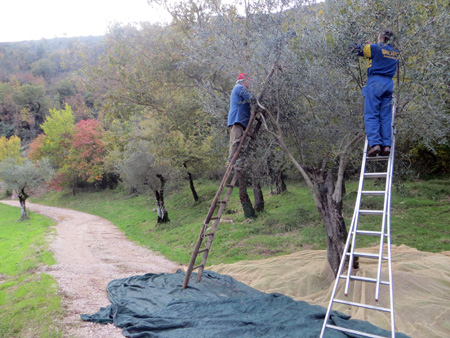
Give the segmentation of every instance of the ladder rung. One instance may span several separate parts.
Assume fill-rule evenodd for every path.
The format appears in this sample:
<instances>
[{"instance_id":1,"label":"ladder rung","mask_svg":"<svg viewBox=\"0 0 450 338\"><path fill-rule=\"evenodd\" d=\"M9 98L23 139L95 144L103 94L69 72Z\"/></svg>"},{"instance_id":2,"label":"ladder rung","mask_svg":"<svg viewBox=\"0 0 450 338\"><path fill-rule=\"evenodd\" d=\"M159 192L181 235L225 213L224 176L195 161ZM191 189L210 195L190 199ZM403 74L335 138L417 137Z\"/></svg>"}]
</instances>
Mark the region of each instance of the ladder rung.
<instances>
[{"instance_id":1,"label":"ladder rung","mask_svg":"<svg viewBox=\"0 0 450 338\"><path fill-rule=\"evenodd\" d=\"M384 214L383 210L359 210L359 213L362 215L382 215Z\"/></svg>"},{"instance_id":2,"label":"ladder rung","mask_svg":"<svg viewBox=\"0 0 450 338\"><path fill-rule=\"evenodd\" d=\"M198 251L198 254L201 253L205 252L209 250L209 248L205 248L203 249Z\"/></svg>"},{"instance_id":3,"label":"ladder rung","mask_svg":"<svg viewBox=\"0 0 450 338\"><path fill-rule=\"evenodd\" d=\"M358 252L353 252L354 257L355 256L367 258L371 258L378 259L379 257L379 255L378 254L374 254ZM384 255L383 259L386 260L389 258L385 256ZM349 256L352 254L350 253L346 253L347 256Z\"/></svg>"},{"instance_id":4,"label":"ladder rung","mask_svg":"<svg viewBox=\"0 0 450 338\"><path fill-rule=\"evenodd\" d=\"M388 308L374 306L366 304L359 303L347 301L346 300L334 299L333 302L359 307L365 308L373 310L386 312L390 312L392 311Z\"/></svg>"},{"instance_id":5,"label":"ladder rung","mask_svg":"<svg viewBox=\"0 0 450 338\"><path fill-rule=\"evenodd\" d=\"M364 176L366 178L385 178L387 177L387 173L385 172L381 172L377 173L365 173Z\"/></svg>"},{"instance_id":6,"label":"ladder rung","mask_svg":"<svg viewBox=\"0 0 450 338\"><path fill-rule=\"evenodd\" d=\"M385 195L385 191L362 191L361 194L365 196L383 196Z\"/></svg>"},{"instance_id":7,"label":"ladder rung","mask_svg":"<svg viewBox=\"0 0 450 338\"><path fill-rule=\"evenodd\" d=\"M366 160L369 161L381 161L385 160L384 161L389 159L389 156L377 156L375 157L366 157Z\"/></svg>"},{"instance_id":8,"label":"ladder rung","mask_svg":"<svg viewBox=\"0 0 450 338\"><path fill-rule=\"evenodd\" d=\"M376 283L377 281L377 279L373 278L362 277L358 276L352 276L354 275L350 276L350 280L356 280L366 282ZM380 284L387 285L388 285L391 283L387 281L380 281ZM348 276L346 275L341 275L340 278L347 279Z\"/></svg>"},{"instance_id":9,"label":"ladder rung","mask_svg":"<svg viewBox=\"0 0 450 338\"><path fill-rule=\"evenodd\" d=\"M215 234L213 233L206 233L202 236L206 237L204 236L212 236Z\"/></svg>"},{"instance_id":10,"label":"ladder rung","mask_svg":"<svg viewBox=\"0 0 450 338\"><path fill-rule=\"evenodd\" d=\"M382 234L382 232L380 231L374 231L362 230L358 230L357 229L356 234L372 236L381 236Z\"/></svg>"},{"instance_id":11,"label":"ladder rung","mask_svg":"<svg viewBox=\"0 0 450 338\"><path fill-rule=\"evenodd\" d=\"M195 270L203 266L203 264L199 264L201 265L194 266L193 269L194 270Z\"/></svg>"},{"instance_id":12,"label":"ladder rung","mask_svg":"<svg viewBox=\"0 0 450 338\"><path fill-rule=\"evenodd\" d=\"M366 337L373 338L385 338L385 336L381 336L363 332L346 328L340 327L334 325L328 324L326 324L326 327L340 331L349 333L356 334Z\"/></svg>"},{"instance_id":13,"label":"ladder rung","mask_svg":"<svg viewBox=\"0 0 450 338\"><path fill-rule=\"evenodd\" d=\"M214 216L209 219L211 220L215 220L219 219L219 217L215 216Z\"/></svg>"},{"instance_id":14,"label":"ladder rung","mask_svg":"<svg viewBox=\"0 0 450 338\"><path fill-rule=\"evenodd\" d=\"M226 187L229 188L234 188L234 185L228 184L226 184Z\"/></svg>"},{"instance_id":15,"label":"ladder rung","mask_svg":"<svg viewBox=\"0 0 450 338\"><path fill-rule=\"evenodd\" d=\"M219 200L218 203L222 203L225 204L228 202L224 200Z\"/></svg>"}]
</instances>

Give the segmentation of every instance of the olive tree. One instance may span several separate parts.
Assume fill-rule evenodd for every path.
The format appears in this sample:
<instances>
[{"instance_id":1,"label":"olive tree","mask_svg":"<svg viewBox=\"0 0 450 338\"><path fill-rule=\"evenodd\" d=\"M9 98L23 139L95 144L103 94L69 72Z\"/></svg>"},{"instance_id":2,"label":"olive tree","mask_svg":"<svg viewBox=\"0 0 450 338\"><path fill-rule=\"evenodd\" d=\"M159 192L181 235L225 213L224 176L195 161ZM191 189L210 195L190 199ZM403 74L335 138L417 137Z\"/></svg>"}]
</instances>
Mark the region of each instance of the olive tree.
<instances>
[{"instance_id":1,"label":"olive tree","mask_svg":"<svg viewBox=\"0 0 450 338\"><path fill-rule=\"evenodd\" d=\"M37 189L43 186L50 181L55 173L48 160L44 159L34 162L25 158L22 162L12 158L8 158L0 162L0 179L6 183L8 189L15 190L17 191L21 209L21 215L20 220L24 220L29 218L26 207L26 201L30 195L36 192Z\"/></svg>"},{"instance_id":2,"label":"olive tree","mask_svg":"<svg viewBox=\"0 0 450 338\"><path fill-rule=\"evenodd\" d=\"M119 171L125 185L131 192L142 193L152 192L155 196L157 215L157 223L164 223L169 222L169 215L165 205L164 197L166 184L171 175L170 167L166 164L162 163L158 163L156 158L152 154L151 149L151 145L148 141L140 140L132 140L127 146L123 154L123 158L119 165Z\"/></svg>"},{"instance_id":3,"label":"olive tree","mask_svg":"<svg viewBox=\"0 0 450 338\"><path fill-rule=\"evenodd\" d=\"M185 16L184 24L190 27L185 42L187 47L186 60L191 64L203 65L204 76L197 82L204 109L216 118L225 120L230 92L235 75L242 71L248 73L255 81L251 90L261 98L260 108L265 121L265 128L275 139L308 185L325 226L328 246L327 258L336 275L342 255L347 234L342 208L344 174L349 161L361 150L364 137L363 118L363 100L360 90L366 81L365 66L350 53L349 43L368 39L375 40L379 30L391 19L404 33L402 40L411 44L419 30L406 30L410 21L425 23L430 28L425 36L439 35L437 22L445 23L449 9L440 1L425 6L415 1L413 10L392 0L367 1L355 0L345 2L329 0L323 3L302 6L298 1L247 1L243 15L234 5L223 6L217 1L192 1L171 11L179 22ZM448 125L448 117L440 109L443 103L433 99L433 119L425 119L432 130L426 133L416 123L424 118L424 111L416 108L428 105L433 94L424 98L411 85L411 81L403 71L397 83L401 111L399 122L405 129L414 126L422 132L422 139L442 138L444 131L438 124ZM419 43L415 53L423 53L436 59L434 67L428 67L415 60L414 67L400 63L412 74L410 69L448 69L447 56L434 57L439 51ZM437 91L441 96L448 92L447 85ZM408 47L402 52L405 58L410 53ZM264 81L273 72L269 82ZM407 13L414 13L414 18L409 17Z\"/></svg>"}]
</instances>

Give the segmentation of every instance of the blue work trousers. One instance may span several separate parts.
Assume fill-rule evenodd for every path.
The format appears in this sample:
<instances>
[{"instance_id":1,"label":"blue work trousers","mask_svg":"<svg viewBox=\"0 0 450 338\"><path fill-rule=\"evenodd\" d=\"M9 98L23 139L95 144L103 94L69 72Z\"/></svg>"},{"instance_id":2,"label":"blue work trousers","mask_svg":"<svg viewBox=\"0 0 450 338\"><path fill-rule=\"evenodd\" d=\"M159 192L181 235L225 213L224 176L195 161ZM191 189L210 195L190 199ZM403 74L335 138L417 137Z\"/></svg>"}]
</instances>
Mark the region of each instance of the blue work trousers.
<instances>
[{"instance_id":1,"label":"blue work trousers","mask_svg":"<svg viewBox=\"0 0 450 338\"><path fill-rule=\"evenodd\" d=\"M391 103L394 86L392 78L378 75L373 75L368 78L366 86L361 90L365 99L364 116L366 134L370 148L376 145L385 146L391 146L391 131L392 109Z\"/></svg>"}]
</instances>

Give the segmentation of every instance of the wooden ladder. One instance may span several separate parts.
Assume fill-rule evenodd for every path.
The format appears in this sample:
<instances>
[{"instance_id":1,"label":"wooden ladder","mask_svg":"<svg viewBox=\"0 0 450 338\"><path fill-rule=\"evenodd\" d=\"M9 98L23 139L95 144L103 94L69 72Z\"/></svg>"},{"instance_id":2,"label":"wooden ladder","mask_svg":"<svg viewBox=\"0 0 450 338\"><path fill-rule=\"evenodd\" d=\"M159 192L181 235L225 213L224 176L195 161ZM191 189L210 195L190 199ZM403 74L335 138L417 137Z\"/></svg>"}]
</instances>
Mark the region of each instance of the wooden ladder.
<instances>
[{"instance_id":1,"label":"wooden ladder","mask_svg":"<svg viewBox=\"0 0 450 338\"><path fill-rule=\"evenodd\" d=\"M256 109L256 105L252 105L250 119L239 144L231 160L228 165L218 190L211 204L210 208L204 221L193 252L185 277L182 288L187 288L193 270L198 269L196 282L200 282L212 244L216 232L221 218L234 188L239 179L241 167L234 165L239 156L244 143L248 135L253 141L259 131L262 123L261 119L256 117L257 113ZM203 254L202 259L199 265L195 265L197 258L199 254ZM234 170L234 175L229 183L227 183L230 176ZM254 120L258 121L250 134ZM227 188L225 195L221 198L223 191ZM218 206L217 215L214 214ZM202 248L202 246L205 240L205 244Z\"/></svg>"}]
</instances>

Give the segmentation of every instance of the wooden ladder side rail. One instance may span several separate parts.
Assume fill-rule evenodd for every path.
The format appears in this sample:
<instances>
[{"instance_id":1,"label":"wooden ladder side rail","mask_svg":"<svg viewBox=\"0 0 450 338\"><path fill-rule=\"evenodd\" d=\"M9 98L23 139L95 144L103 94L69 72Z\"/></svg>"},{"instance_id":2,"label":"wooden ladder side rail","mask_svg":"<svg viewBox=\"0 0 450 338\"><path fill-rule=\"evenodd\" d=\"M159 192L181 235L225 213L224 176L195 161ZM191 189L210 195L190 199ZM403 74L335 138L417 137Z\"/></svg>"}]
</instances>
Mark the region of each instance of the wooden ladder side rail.
<instances>
[{"instance_id":1,"label":"wooden ladder side rail","mask_svg":"<svg viewBox=\"0 0 450 338\"><path fill-rule=\"evenodd\" d=\"M200 250L197 254L203 251L203 255L196 280L198 284L201 280L202 274L204 270L206 263L215 235L217 229L220 222L221 217L224 211L225 211L226 205L230 197L234 187L240 176L240 172L236 171L229 185L228 186L228 190L224 198L218 202L220 204L218 212L212 224L211 228L206 228L202 238L208 237L207 242L204 249ZM209 230L207 229L211 229L209 233L205 232Z\"/></svg>"},{"instance_id":2,"label":"wooden ladder side rail","mask_svg":"<svg viewBox=\"0 0 450 338\"><path fill-rule=\"evenodd\" d=\"M195 262L207 228L213 215L222 193L226 185L228 179L233 169L233 166L239 156L241 150L250 130L256 115L256 109L255 105L252 105L250 119L239 144L228 166L218 190L214 198L204 222L195 246L185 277L182 287L184 289L188 286L189 280L193 270ZM209 251L209 247L204 253L204 257L202 260L197 278L197 282L200 282L206 260ZM215 220L216 224L215 229L220 221L219 218ZM230 184L229 195L233 188ZM213 238L209 238L209 242L212 242ZM210 236L213 237L214 233Z\"/></svg>"}]
</instances>

